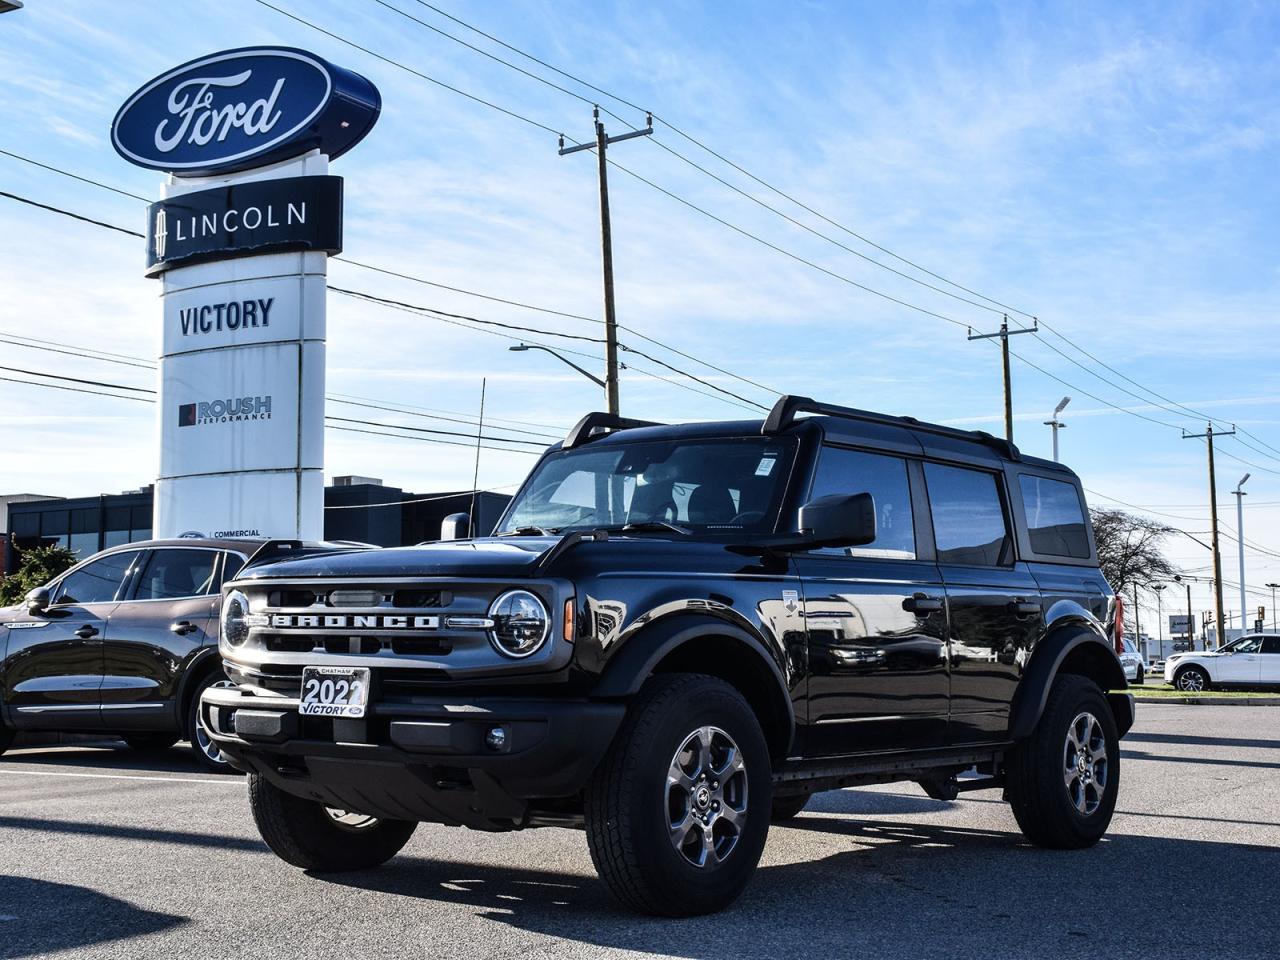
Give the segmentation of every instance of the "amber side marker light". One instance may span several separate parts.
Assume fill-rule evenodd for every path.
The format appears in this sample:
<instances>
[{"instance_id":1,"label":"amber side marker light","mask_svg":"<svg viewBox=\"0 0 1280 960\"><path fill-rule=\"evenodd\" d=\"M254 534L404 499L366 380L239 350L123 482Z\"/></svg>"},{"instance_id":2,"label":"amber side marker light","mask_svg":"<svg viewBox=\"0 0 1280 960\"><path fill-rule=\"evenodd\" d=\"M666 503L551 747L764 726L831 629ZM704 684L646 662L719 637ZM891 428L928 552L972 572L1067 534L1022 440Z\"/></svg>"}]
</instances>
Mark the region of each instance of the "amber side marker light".
<instances>
[{"instance_id":1,"label":"amber side marker light","mask_svg":"<svg viewBox=\"0 0 1280 960\"><path fill-rule=\"evenodd\" d=\"M566 641L573 642L576 636L575 621L575 608L573 599L567 599L564 604L563 631L563 636Z\"/></svg>"}]
</instances>

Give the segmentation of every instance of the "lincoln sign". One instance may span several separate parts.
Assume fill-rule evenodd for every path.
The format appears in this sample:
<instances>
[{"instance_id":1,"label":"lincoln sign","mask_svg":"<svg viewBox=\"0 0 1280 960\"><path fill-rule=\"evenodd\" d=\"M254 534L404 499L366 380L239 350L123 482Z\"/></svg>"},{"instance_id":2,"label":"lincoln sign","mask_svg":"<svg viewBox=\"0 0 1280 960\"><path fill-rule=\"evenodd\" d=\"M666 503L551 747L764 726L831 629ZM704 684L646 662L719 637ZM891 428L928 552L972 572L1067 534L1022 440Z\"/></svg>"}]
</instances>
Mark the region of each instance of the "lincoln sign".
<instances>
[{"instance_id":1,"label":"lincoln sign","mask_svg":"<svg viewBox=\"0 0 1280 960\"><path fill-rule=\"evenodd\" d=\"M110 131L113 148L130 163L169 174L148 210L145 273L162 282L163 315L159 371L160 445L153 523L156 537L246 529L271 537L318 539L323 536L324 413L327 257L342 250L343 180L329 174L329 160L347 152L370 131L379 114L382 99L371 81L304 51L290 48L250 47L215 53L181 65L146 83L121 106Z\"/></svg>"}]
</instances>

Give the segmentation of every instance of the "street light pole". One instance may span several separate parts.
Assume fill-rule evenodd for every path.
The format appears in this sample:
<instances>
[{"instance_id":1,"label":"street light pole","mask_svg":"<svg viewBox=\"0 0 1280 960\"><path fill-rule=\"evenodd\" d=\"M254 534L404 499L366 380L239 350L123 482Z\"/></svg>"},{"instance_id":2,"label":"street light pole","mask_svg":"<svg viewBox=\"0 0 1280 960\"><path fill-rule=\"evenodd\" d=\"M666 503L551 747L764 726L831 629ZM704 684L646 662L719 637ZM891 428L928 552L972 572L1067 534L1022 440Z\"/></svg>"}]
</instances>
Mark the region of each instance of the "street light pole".
<instances>
[{"instance_id":1,"label":"street light pole","mask_svg":"<svg viewBox=\"0 0 1280 960\"><path fill-rule=\"evenodd\" d=\"M1162 602L1162 591L1166 588L1167 584L1155 584L1150 588L1156 593L1157 601L1157 614L1158 640L1160 655L1161 659L1165 656L1163 648L1163 625Z\"/></svg>"},{"instance_id":2,"label":"street light pole","mask_svg":"<svg viewBox=\"0 0 1280 960\"><path fill-rule=\"evenodd\" d=\"M513 352L525 352L531 350L540 350L550 354L580 373L602 388L606 386L606 382L554 350L543 346L526 344L521 343L507 348Z\"/></svg>"},{"instance_id":3,"label":"street light pole","mask_svg":"<svg viewBox=\"0 0 1280 960\"><path fill-rule=\"evenodd\" d=\"M1067 396L1062 399L1054 410L1050 420L1043 423L1051 427L1052 433L1052 458L1055 462L1059 462L1059 447L1058 432L1060 428L1065 428L1066 424L1060 421L1059 415L1071 401L1071 396Z\"/></svg>"},{"instance_id":4,"label":"street light pole","mask_svg":"<svg viewBox=\"0 0 1280 960\"><path fill-rule=\"evenodd\" d=\"M1272 590L1272 629L1275 630L1280 623L1280 618L1278 618L1276 608L1276 589L1280 588L1280 584L1274 583L1268 583L1264 585Z\"/></svg>"},{"instance_id":5,"label":"street light pole","mask_svg":"<svg viewBox=\"0 0 1280 960\"><path fill-rule=\"evenodd\" d=\"M1243 519L1243 498L1245 494L1242 488L1252 474L1247 472L1239 481L1233 494L1237 499L1237 528L1240 584L1239 582L1241 619L1241 636L1246 633L1246 615L1247 606L1245 578L1245 549Z\"/></svg>"}]
</instances>

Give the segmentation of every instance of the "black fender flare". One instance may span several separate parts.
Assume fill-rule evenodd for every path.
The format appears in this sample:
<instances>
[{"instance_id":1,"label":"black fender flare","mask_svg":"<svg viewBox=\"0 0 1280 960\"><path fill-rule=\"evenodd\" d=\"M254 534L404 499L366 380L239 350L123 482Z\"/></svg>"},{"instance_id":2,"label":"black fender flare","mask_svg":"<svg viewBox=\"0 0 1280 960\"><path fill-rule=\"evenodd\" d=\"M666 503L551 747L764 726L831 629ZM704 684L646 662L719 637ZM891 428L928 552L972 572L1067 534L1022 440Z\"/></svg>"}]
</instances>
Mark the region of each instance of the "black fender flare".
<instances>
[{"instance_id":1,"label":"black fender flare","mask_svg":"<svg viewBox=\"0 0 1280 960\"><path fill-rule=\"evenodd\" d=\"M1101 634L1081 624L1070 624L1053 630L1036 644L1030 663L1021 680L1011 708L1009 734L1011 739L1020 740L1030 735L1043 712L1052 684L1067 657L1076 651L1089 649L1089 645L1094 645L1108 675L1105 679L1103 691L1112 707L1122 737L1127 732L1133 721L1132 699L1127 695L1121 695L1128 705L1127 718L1123 706L1108 691L1126 688L1127 682L1115 651Z\"/></svg>"},{"instance_id":2,"label":"black fender flare","mask_svg":"<svg viewBox=\"0 0 1280 960\"><path fill-rule=\"evenodd\" d=\"M199 650L183 672L178 688L175 706L176 728L186 737L190 732L185 729L189 699L193 694L198 683L208 673L212 671L211 663L221 664L219 649L215 644Z\"/></svg>"},{"instance_id":3,"label":"black fender flare","mask_svg":"<svg viewBox=\"0 0 1280 960\"><path fill-rule=\"evenodd\" d=\"M706 638L732 641L744 654L755 669L766 671L771 680L772 706L786 722L785 755L789 753L795 734L794 708L782 670L760 640L745 629L724 620L693 614L673 614L645 627L622 641L623 646L607 663L592 693L594 699L628 699L636 694L660 662L679 648Z\"/></svg>"}]
</instances>

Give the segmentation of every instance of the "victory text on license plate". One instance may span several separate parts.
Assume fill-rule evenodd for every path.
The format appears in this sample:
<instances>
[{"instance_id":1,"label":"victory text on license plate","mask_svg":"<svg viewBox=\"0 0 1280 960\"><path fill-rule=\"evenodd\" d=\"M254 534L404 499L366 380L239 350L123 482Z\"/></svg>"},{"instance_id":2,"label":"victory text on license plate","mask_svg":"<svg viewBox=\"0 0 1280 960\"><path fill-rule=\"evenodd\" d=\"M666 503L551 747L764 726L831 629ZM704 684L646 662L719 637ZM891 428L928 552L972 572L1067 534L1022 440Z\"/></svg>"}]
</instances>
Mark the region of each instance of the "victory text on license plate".
<instances>
[{"instance_id":1,"label":"victory text on license plate","mask_svg":"<svg viewBox=\"0 0 1280 960\"><path fill-rule=\"evenodd\" d=\"M299 714L306 716L315 716L337 718L361 718L365 716L368 699L370 672L369 668L317 667L308 666L303 669Z\"/></svg>"}]
</instances>

